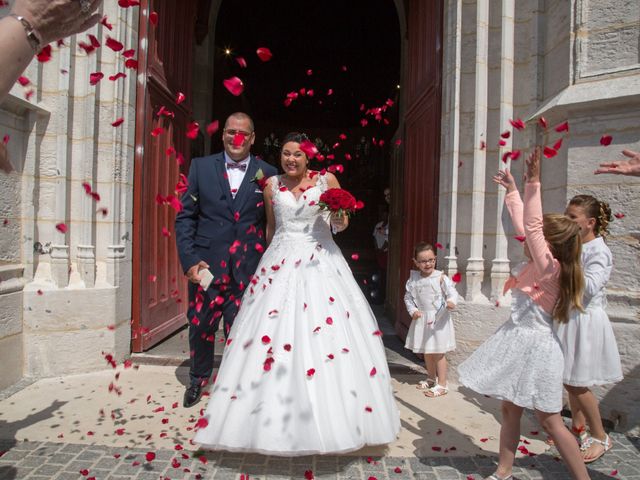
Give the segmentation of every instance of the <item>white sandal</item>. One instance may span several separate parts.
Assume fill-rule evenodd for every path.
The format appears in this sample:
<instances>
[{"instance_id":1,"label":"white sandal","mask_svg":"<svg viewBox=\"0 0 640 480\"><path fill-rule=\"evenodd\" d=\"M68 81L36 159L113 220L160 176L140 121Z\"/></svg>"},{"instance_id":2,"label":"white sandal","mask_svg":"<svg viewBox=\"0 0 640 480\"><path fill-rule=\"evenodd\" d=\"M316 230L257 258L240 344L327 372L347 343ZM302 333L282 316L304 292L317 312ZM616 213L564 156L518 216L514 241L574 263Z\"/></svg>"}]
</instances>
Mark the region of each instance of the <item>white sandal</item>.
<instances>
[{"instance_id":1,"label":"white sandal","mask_svg":"<svg viewBox=\"0 0 640 480\"><path fill-rule=\"evenodd\" d=\"M430 388L423 393L427 396L427 397L432 398L443 396L447 394L448 392L448 386L449 385L445 386L439 384L437 384Z\"/></svg>"},{"instance_id":2,"label":"white sandal","mask_svg":"<svg viewBox=\"0 0 640 480\"><path fill-rule=\"evenodd\" d=\"M594 443L600 444L603 448L602 452L598 455L594 457L588 459L583 457L584 463L591 463L599 459L613 447L610 437L607 434L604 440L600 440L591 436L583 442L582 447L584 452Z\"/></svg>"},{"instance_id":3,"label":"white sandal","mask_svg":"<svg viewBox=\"0 0 640 480\"><path fill-rule=\"evenodd\" d=\"M500 477L495 473L487 477L483 480L512 480L512 475L507 476L502 478Z\"/></svg>"},{"instance_id":4,"label":"white sandal","mask_svg":"<svg viewBox=\"0 0 640 480\"><path fill-rule=\"evenodd\" d=\"M429 390L429 389L434 387L437 381L431 378L427 378L427 380L421 380L417 386L416 384L416 388L420 390Z\"/></svg>"}]
</instances>

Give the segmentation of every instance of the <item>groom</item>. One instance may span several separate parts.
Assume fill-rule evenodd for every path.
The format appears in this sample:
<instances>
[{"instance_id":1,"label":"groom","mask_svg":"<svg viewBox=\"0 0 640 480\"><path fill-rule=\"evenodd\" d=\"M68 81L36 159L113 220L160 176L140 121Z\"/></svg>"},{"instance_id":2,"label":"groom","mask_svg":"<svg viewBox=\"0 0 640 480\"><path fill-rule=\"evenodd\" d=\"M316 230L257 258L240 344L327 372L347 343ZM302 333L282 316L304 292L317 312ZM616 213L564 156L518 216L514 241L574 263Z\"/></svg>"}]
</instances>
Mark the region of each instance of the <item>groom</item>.
<instances>
[{"instance_id":1,"label":"groom","mask_svg":"<svg viewBox=\"0 0 640 480\"><path fill-rule=\"evenodd\" d=\"M191 407L197 403L212 374L214 353L215 334L222 318L225 338L238 311L242 294L257 266L265 246L265 211L262 191L258 180L277 174L276 168L250 154L250 150L255 140L254 123L246 113L238 112L228 116L222 135L224 153L192 159L188 177L188 188L182 197L183 209L176 217L175 227L177 248L183 270L189 281L189 305L187 316L189 320L190 368L190 383L184 395L184 407ZM200 271L207 267L215 278L206 293L199 287Z\"/></svg>"}]
</instances>

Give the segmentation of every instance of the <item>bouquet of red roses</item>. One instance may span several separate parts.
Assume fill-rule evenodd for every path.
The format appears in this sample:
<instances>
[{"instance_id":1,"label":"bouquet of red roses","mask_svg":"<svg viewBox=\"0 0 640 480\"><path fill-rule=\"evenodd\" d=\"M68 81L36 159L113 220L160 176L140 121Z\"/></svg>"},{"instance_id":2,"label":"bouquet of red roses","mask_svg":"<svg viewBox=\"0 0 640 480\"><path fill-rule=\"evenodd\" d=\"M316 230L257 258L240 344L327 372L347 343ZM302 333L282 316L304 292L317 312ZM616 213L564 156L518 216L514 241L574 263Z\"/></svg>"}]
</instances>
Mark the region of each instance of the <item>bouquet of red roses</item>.
<instances>
[{"instance_id":1,"label":"bouquet of red roses","mask_svg":"<svg viewBox=\"0 0 640 480\"><path fill-rule=\"evenodd\" d=\"M322 210L326 209L333 213L336 213L340 216L346 214L350 216L358 210L363 208L364 206L363 202L357 201L353 195L344 189L338 188L331 188L322 193L319 199L318 205Z\"/></svg>"}]
</instances>

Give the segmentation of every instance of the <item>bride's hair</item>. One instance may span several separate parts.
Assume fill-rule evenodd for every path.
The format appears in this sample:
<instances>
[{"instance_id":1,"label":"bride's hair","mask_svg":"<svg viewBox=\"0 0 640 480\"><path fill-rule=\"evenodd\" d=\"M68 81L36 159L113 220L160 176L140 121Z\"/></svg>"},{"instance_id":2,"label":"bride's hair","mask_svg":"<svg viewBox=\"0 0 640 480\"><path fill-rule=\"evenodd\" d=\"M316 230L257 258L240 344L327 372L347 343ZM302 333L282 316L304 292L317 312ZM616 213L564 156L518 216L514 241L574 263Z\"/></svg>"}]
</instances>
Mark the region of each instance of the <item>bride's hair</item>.
<instances>
[{"instance_id":1,"label":"bride's hair","mask_svg":"<svg viewBox=\"0 0 640 480\"><path fill-rule=\"evenodd\" d=\"M281 146L282 144L281 151L283 147L284 149L284 145L289 142L301 143L305 141L309 141L309 140L308 136L304 133L296 132L290 132L285 135L285 136L283 140Z\"/></svg>"}]
</instances>

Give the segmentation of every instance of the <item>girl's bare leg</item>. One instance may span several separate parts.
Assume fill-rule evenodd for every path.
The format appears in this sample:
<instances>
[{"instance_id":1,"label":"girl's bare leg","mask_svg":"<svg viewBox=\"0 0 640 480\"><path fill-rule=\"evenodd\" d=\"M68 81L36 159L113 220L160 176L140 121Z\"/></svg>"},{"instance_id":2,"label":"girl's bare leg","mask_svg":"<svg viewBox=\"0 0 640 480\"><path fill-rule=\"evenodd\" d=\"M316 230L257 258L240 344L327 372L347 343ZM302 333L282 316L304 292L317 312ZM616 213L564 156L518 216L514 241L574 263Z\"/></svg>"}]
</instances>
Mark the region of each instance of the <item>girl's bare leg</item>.
<instances>
[{"instance_id":1,"label":"girl's bare leg","mask_svg":"<svg viewBox=\"0 0 640 480\"><path fill-rule=\"evenodd\" d=\"M582 456L577 443L574 437L565 426L559 413L549 413L536 410L535 412L539 421L542 426L552 438L556 447L561 455L572 477L577 480L586 480L590 479Z\"/></svg>"},{"instance_id":2,"label":"girl's bare leg","mask_svg":"<svg viewBox=\"0 0 640 480\"><path fill-rule=\"evenodd\" d=\"M499 461L496 473L500 478L505 478L512 474L513 465L520 436L520 424L523 408L516 405L508 401L503 401L501 406L502 418L500 433Z\"/></svg>"}]
</instances>

